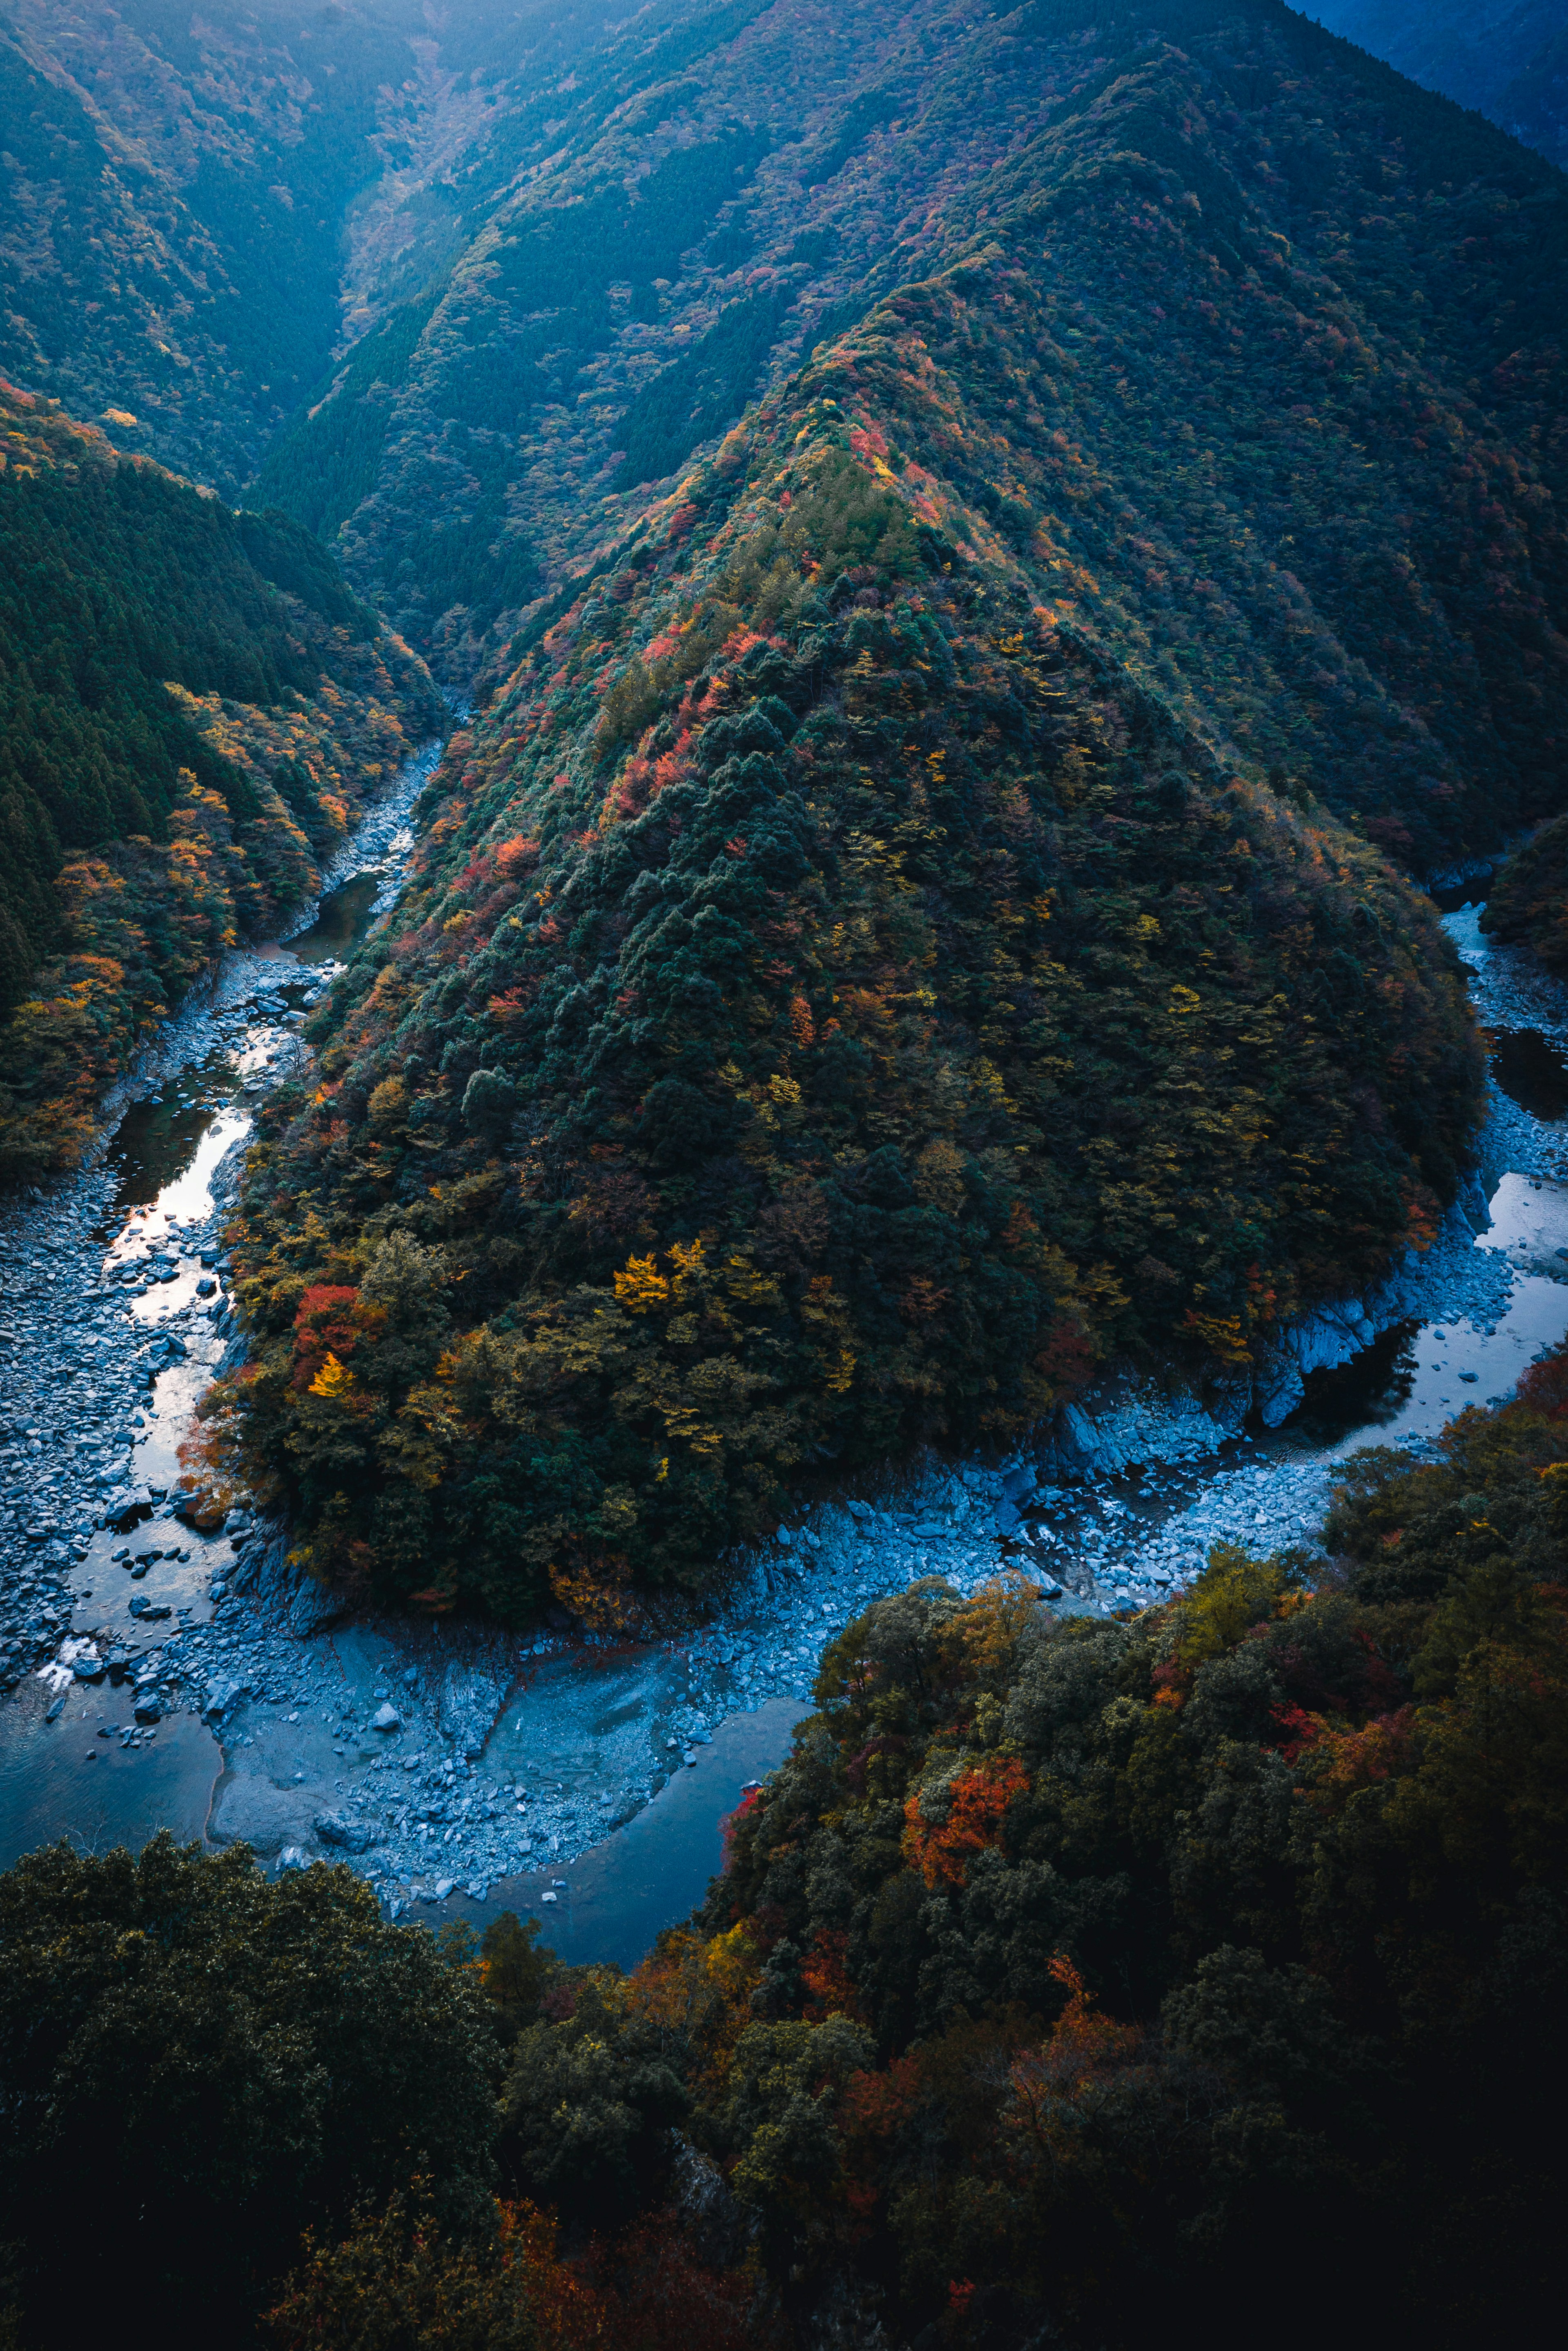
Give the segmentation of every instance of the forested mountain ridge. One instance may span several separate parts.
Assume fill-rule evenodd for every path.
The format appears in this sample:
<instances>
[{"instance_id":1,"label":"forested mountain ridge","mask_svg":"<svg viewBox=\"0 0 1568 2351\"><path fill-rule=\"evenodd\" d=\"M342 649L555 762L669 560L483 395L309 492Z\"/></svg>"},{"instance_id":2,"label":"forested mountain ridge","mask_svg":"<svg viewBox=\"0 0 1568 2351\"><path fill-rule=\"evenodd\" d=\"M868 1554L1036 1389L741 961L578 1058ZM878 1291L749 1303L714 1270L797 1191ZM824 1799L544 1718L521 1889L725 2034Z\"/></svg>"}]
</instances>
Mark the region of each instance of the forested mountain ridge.
<instances>
[{"instance_id":1,"label":"forested mountain ridge","mask_svg":"<svg viewBox=\"0 0 1568 2351\"><path fill-rule=\"evenodd\" d=\"M468 1596L525 1614L548 1592L612 1622L631 1584L701 1580L811 1460L888 1458L925 1437L1009 1442L1115 1353L1242 1374L1277 1322L1372 1278L1451 1200L1478 1101L1475 1050L1445 943L1368 844L1427 870L1556 805L1565 713L1554 320L1499 222L1562 222L1558 175L1472 121L1477 154L1518 174L1515 191L1438 183L1452 110L1410 92L1392 196L1317 257L1300 257L1249 190L1303 183L1347 219L1399 86L1312 28L1193 8L1186 47L1140 39L943 212L937 266L873 301L694 471L652 502L584 585L569 581L517 642L524 658L453 750L399 937L366 954L319 1028L324 1083L314 1103L279 1100L249 1185L240 1256L259 1352L242 1388L216 1397L214 1441L291 1499L319 1568L440 1609ZM1307 41L1335 105L1309 118L1286 71L1285 36ZM1451 383L1439 399L1416 345L1439 348Z\"/></svg>"},{"instance_id":2,"label":"forested mountain ridge","mask_svg":"<svg viewBox=\"0 0 1568 2351\"><path fill-rule=\"evenodd\" d=\"M103 434L0 381L0 1171L10 1176L70 1162L90 1134L95 1097L144 1032L226 940L264 934L308 895L360 805L413 745L437 731L444 711L423 664L346 590L329 554L286 515L235 514L146 459L117 454Z\"/></svg>"},{"instance_id":3,"label":"forested mountain ridge","mask_svg":"<svg viewBox=\"0 0 1568 2351\"><path fill-rule=\"evenodd\" d=\"M1498 573L1500 598L1537 613L1551 659L1564 572L1549 491L1560 494L1565 185L1547 164L1270 0L1171 0L1155 11L1057 1L970 25L864 3L825 31L805 0L779 0L664 89L649 91L493 212L443 284L388 320L351 360L340 393L278 448L277 488L328 532L340 524L350 574L389 599L401 626L464 674L517 604L612 545L639 512L646 490L875 295L931 274L1019 200L1008 172L1059 193L1053 301L1079 301L1086 410L1056 424L1089 445L1100 494L1222 554L1300 574L1331 629L1346 636L1345 591L1425 608L1454 570ZM1114 256L1076 230L1067 172L1113 171L1124 147L1149 166L1149 219L1093 217ZM1128 547L1107 581L1103 533L1069 558L1126 604L1133 632L1161 639L1184 574L1143 578ZM1337 695L1383 726L1375 619L1324 662ZM1450 686L1441 655L1428 684L1485 730L1496 722L1467 649ZM1165 434L1156 488L1141 425L1140 395ZM1347 503L1357 580L1335 580ZM1192 428L1191 465L1172 467L1180 425ZM1446 511L1458 500L1469 544L1450 542ZM1185 566L1199 597L1214 593L1203 562ZM1095 364L1132 342L1136 362L1104 371ZM1501 485L1501 531L1481 528ZM1466 493L1472 455L1492 484ZM1128 318L1128 279L1152 307ZM1422 707L1396 672L1394 699ZM1167 266L1181 302L1162 299Z\"/></svg>"},{"instance_id":4,"label":"forested mountain ridge","mask_svg":"<svg viewBox=\"0 0 1568 2351\"><path fill-rule=\"evenodd\" d=\"M1479 111L1561 165L1568 165L1568 10L1562 0L1311 0L1308 14L1423 85Z\"/></svg>"},{"instance_id":5,"label":"forested mountain ridge","mask_svg":"<svg viewBox=\"0 0 1568 2351\"><path fill-rule=\"evenodd\" d=\"M161 0L9 0L0 18L0 365L16 380L101 422L120 445L143 450L233 496L254 473L267 440L326 364L340 327L339 231L349 198L384 168L410 108L402 85L415 63L405 40L356 12L309 5L198 11Z\"/></svg>"},{"instance_id":6,"label":"forested mountain ridge","mask_svg":"<svg viewBox=\"0 0 1568 2351\"><path fill-rule=\"evenodd\" d=\"M595 7L425 21L405 0L324 12L276 0L259 13L17 0L0 43L18 82L9 183L11 371L231 495L261 465L251 504L280 504L338 545L352 580L455 679L500 676L515 617L583 566L608 559L659 484L875 298L936 274L981 231L1055 186L1057 268L1040 277L1061 329L1083 340L1053 419L1088 466L1089 499L1047 498L1066 569L1119 608L1123 657L1165 645L1176 599L1213 602L1227 660L1267 703L1281 641L1340 708L1341 734L1403 736L1387 765L1489 802L1500 724L1511 763L1555 734L1555 636L1562 606L1563 181L1515 143L1272 0L1046 0L989 18L864 0L825 13L810 0L668 4L617 26ZM1124 147L1151 171L1149 218L1086 213L1115 245L1103 267L1068 175L1112 171ZM1417 865L1469 819L1439 805L1386 836ZM1505 637L1490 675L1464 601L1497 604ZM1438 620L1423 680L1408 643ZM1396 652L1385 661L1376 611L1388 597ZM1502 821L1532 812L1508 778Z\"/></svg>"},{"instance_id":7,"label":"forested mountain ridge","mask_svg":"<svg viewBox=\"0 0 1568 2351\"><path fill-rule=\"evenodd\" d=\"M702 1583L726 1543L768 1524L790 1478L811 1460L886 1458L929 1437L1005 1444L1118 1353L1178 1353L1235 1377L1278 1321L1421 1245L1458 1181L1480 1070L1454 960L1429 909L1301 784L1293 800L1246 778L1074 622L1038 602L1025 565L962 491L897 452L878 355L897 301L814 365L650 516L634 547L541 636L432 789L429 831L394 932L361 954L316 1027L320 1085L269 1106L235 1234L237 1280L257 1353L210 1402L214 1456L262 1489L289 1494L305 1549L321 1571L441 1610L468 1597L525 1615L548 1593L612 1623L636 1584ZM1014 301L1013 272L993 256L949 274L983 352L988 300Z\"/></svg>"}]
</instances>

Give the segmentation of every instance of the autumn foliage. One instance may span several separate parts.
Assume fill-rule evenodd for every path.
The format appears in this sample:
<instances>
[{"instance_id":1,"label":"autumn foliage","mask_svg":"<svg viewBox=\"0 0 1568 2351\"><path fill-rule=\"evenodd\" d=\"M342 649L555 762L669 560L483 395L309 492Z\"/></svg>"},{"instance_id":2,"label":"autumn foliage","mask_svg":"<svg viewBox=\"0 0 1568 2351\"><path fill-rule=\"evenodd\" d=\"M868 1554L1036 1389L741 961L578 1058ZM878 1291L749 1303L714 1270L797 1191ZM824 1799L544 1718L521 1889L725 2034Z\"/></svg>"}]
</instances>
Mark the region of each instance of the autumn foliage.
<instances>
[{"instance_id":1,"label":"autumn foliage","mask_svg":"<svg viewBox=\"0 0 1568 2351\"><path fill-rule=\"evenodd\" d=\"M538 636L473 734L454 741L397 925L361 956L312 1030L319 1069L266 1109L233 1241L257 1373L235 1401L244 1473L287 1497L311 1563L342 1578L352 1557L387 1597L436 1589L516 1618L552 1598L608 1627L632 1589L707 1583L729 1545L762 1533L808 1463L884 1460L922 1441L1013 1443L1121 1353L1159 1349L1228 1378L1312 1299L1365 1281L1429 1235L1458 1183L1481 1068L1458 974L1436 920L1376 852L1322 810L1221 761L1197 731L1127 682L1007 563L978 567L954 517L879 456L871 395L825 360L687 485L696 526L670 552L634 538L606 601L585 595ZM323 1386L295 1377L300 1299L340 1284L379 1298L383 1320Z\"/></svg>"}]
</instances>

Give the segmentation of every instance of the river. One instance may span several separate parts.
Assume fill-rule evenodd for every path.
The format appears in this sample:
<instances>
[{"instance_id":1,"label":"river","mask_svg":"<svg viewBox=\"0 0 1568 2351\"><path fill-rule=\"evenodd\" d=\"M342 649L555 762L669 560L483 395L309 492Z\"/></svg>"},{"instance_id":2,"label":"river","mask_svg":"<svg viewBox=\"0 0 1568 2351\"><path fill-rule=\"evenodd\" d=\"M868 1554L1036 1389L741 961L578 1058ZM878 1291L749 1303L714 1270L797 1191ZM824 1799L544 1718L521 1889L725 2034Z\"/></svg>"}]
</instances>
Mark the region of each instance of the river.
<instances>
[{"instance_id":1,"label":"river","mask_svg":"<svg viewBox=\"0 0 1568 2351\"><path fill-rule=\"evenodd\" d=\"M99 1162L45 1193L0 1207L10 1306L5 1322L0 1682L0 1864L59 1835L89 1849L140 1844L160 1825L219 1846L244 1838L268 1869L343 1858L370 1877L392 1916L485 1917L506 1907L537 1913L563 1958L631 1962L698 1901L720 1857L720 1819L787 1750L824 1640L875 1596L935 1573L968 1590L1004 1565L1027 1569L1067 1612L1103 1614L1178 1591L1217 1539L1311 1547L1341 1462L1368 1440L1424 1446L1463 1403L1508 1394L1525 1362L1568 1332L1568 991L1479 935L1473 905L1447 915L1493 1044L1494 1102L1470 1223L1457 1210L1437 1246L1377 1303L1358 1301L1294 1409L1270 1428L1179 1391L1112 1384L1074 1419L1076 1450L1001 1463L935 1459L806 1499L745 1569L711 1619L658 1641L612 1644L347 1614L287 1566L283 1531L236 1518L205 1536L174 1516L178 1448L200 1391L235 1347L221 1234L256 1095L297 1058L303 1011L394 901L430 752L411 764L338 859L311 924L275 947L235 955L160 1036Z\"/></svg>"}]
</instances>

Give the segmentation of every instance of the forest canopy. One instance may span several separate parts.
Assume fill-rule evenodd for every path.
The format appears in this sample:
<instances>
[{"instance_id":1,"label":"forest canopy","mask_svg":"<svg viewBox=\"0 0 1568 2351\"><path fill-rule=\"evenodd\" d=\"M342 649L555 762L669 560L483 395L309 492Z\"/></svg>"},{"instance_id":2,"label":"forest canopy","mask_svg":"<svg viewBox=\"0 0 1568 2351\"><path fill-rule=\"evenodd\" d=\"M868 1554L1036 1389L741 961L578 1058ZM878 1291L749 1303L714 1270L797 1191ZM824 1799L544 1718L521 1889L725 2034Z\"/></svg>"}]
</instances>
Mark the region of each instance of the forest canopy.
<instances>
[{"instance_id":1,"label":"forest canopy","mask_svg":"<svg viewBox=\"0 0 1568 2351\"><path fill-rule=\"evenodd\" d=\"M1568 1360L1536 1364L1507 1405L1463 1413L1431 1448L1354 1455L1314 1556L1218 1547L1185 1595L1138 1614L1062 1620L1018 1576L964 1596L935 1578L875 1603L829 1646L790 1755L727 1823L727 1862L696 1917L665 1932L636 1970L561 1965L529 1919L427 1930L387 1925L349 1869L320 1865L267 1886L243 1850L78 1856L61 1844L0 1876L0 2092L14 2120L1 2157L0 2310L25 2346L57 2327L60 2267L109 2292L131 2263L170 2322L282 2345L408 2351L783 2351L840 2324L850 2339L993 2351L1145 2344L1178 2300L1227 2345L1250 2339L1287 2241L1312 2248L1270 2331L1291 2346L1332 2338L1347 2289L1378 2333L1449 2349L1536 2310L1549 2290L1559 2183L1552 2123L1563 2092ZM88 2144L105 2209L84 2246L72 2187Z\"/></svg>"},{"instance_id":2,"label":"forest canopy","mask_svg":"<svg viewBox=\"0 0 1568 2351\"><path fill-rule=\"evenodd\" d=\"M320 862L341 840L361 802L437 724L442 709L423 665L349 592L321 544L284 513L235 513L146 460L119 456L100 433L0 381L0 1176L69 1164L90 1131L94 1099L149 1027L225 943L265 933L316 890Z\"/></svg>"},{"instance_id":3,"label":"forest canopy","mask_svg":"<svg viewBox=\"0 0 1568 2351\"><path fill-rule=\"evenodd\" d=\"M269 1105L233 1240L254 1357L206 1405L214 1461L288 1503L319 1572L438 1611L465 1601L523 1616L549 1598L612 1613L624 1587L706 1583L727 1544L757 1534L807 1465L894 1458L922 1440L1010 1445L1117 1352L1234 1369L1288 1317L1424 1246L1458 1186L1482 1067L1454 958L1429 908L1312 797L1248 782L1031 594L1017 568L980 563L894 475L875 415L829 364L665 505L638 549L547 631L431 789L427 837L392 930L365 949L314 1027L316 1082Z\"/></svg>"}]
</instances>

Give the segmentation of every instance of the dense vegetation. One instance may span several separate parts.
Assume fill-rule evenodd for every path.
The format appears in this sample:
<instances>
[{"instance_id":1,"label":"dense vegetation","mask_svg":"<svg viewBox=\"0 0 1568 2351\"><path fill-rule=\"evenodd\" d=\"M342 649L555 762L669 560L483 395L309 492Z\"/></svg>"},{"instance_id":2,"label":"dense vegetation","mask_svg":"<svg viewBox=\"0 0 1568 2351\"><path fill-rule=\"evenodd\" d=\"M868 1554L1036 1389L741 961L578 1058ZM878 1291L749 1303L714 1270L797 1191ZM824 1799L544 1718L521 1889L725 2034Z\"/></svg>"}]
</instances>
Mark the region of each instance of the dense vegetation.
<instances>
[{"instance_id":1,"label":"dense vegetation","mask_svg":"<svg viewBox=\"0 0 1568 2351\"><path fill-rule=\"evenodd\" d=\"M405 162L417 110L410 103L408 35L423 31L421 11L384 0L372 11L300 5L182 7L166 0L130 0L113 12L54 6L53 0L10 0L0 30L0 118L5 122L0 261L0 369L84 415L101 414L115 438L235 492L252 474L267 439L320 374L340 328L338 231L348 203L384 168Z\"/></svg>"},{"instance_id":2,"label":"dense vegetation","mask_svg":"<svg viewBox=\"0 0 1568 2351\"><path fill-rule=\"evenodd\" d=\"M752 443L737 434L629 561L542 635L475 737L455 743L398 926L361 958L316 1028L317 1079L273 1101L234 1240L253 1360L206 1407L218 1466L282 1494L320 1572L438 1610L463 1599L524 1614L549 1595L612 1616L623 1585L706 1580L726 1543L765 1526L803 1464L890 1458L924 1438L1011 1443L1115 1352L1189 1355L1233 1375L1281 1319L1421 1245L1457 1186L1480 1068L1453 959L1429 911L1300 783L1250 784L1030 595L1017 569L972 559L895 484L878 427L808 381Z\"/></svg>"},{"instance_id":3,"label":"dense vegetation","mask_svg":"<svg viewBox=\"0 0 1568 2351\"><path fill-rule=\"evenodd\" d=\"M247 2326L267 2285L297 2256L305 2227L348 2223L360 2202L383 2202L426 2167L442 2220L471 2233L492 2193L496 2034L472 1980L445 1964L432 1936L384 1926L372 1894L346 1869L319 1869L267 1886L244 1850L211 1859L160 1835L140 1856L80 1857L63 1843L26 1859L0 1879L0 2098L6 2116L0 2206L11 2286L26 2307L47 2314L68 2266L74 2295L114 2294L129 2274L175 2338ZM90 2231L79 2230L82 2168L90 2161L98 2207Z\"/></svg>"},{"instance_id":4,"label":"dense vegetation","mask_svg":"<svg viewBox=\"0 0 1568 2351\"><path fill-rule=\"evenodd\" d=\"M1558 0L1311 0L1307 13L1420 83L1481 112L1563 166L1568 163L1568 27Z\"/></svg>"},{"instance_id":5,"label":"dense vegetation","mask_svg":"<svg viewBox=\"0 0 1568 2351\"><path fill-rule=\"evenodd\" d=\"M360 2350L722 2351L871 2341L975 2351L1135 2345L1190 2307L1221 2345L1249 2340L1279 2286L1281 2245L1301 2249L1270 2334L1291 2345L1333 2338L1353 2279L1358 2329L1446 2347L1516 2325L1550 2294L1560 2175L1552 2126L1565 2085L1568 1359L1537 1366L1505 1408L1464 1413L1424 1460L1385 1449L1354 1457L1325 1532L1332 1566L1221 1548L1185 1599L1135 1617L1059 1621L1016 1581L965 1600L934 1579L874 1605L830 1646L791 1757L729 1822L727 1866L690 1927L667 1931L636 1971L561 1967L511 1917L472 1938L385 1926L347 1870L320 1866L267 1887L242 1853L81 1859L59 1846L0 1878L0 2095L12 2338L25 2346L56 2330L60 2275L111 2292L129 2269L171 2325L246 2339L248 2314L270 2308L267 2340ZM83 2150L91 2150L95 2228L79 2226Z\"/></svg>"},{"instance_id":6,"label":"dense vegetation","mask_svg":"<svg viewBox=\"0 0 1568 2351\"><path fill-rule=\"evenodd\" d=\"M1539 829L1511 855L1490 883L1480 922L1483 930L1505 941L1528 944L1551 971L1568 971L1568 816L1557 816Z\"/></svg>"},{"instance_id":7,"label":"dense vegetation","mask_svg":"<svg viewBox=\"0 0 1568 2351\"><path fill-rule=\"evenodd\" d=\"M264 933L316 888L319 861L339 842L364 793L388 776L411 744L435 730L442 709L422 665L347 591L323 547L282 513L236 515L144 460L119 457L103 436L0 381L0 1170L6 1176L68 1161L82 1146L97 1094L141 1036L227 939Z\"/></svg>"},{"instance_id":8,"label":"dense vegetation","mask_svg":"<svg viewBox=\"0 0 1568 2351\"><path fill-rule=\"evenodd\" d=\"M1395 855L1421 872L1468 833L1544 813L1549 737L1562 730L1563 319L1568 189L1545 162L1271 0L1053 0L958 23L936 3L826 23L812 0L778 0L606 117L575 90L548 168L495 202L477 193L429 314L387 321L369 419L345 382L280 445L268 492L340 528L345 564L454 675L501 676L510 613L636 528L651 475L670 475L817 345L896 292L908 332L940 371L939 474L965 465L1040 586L1205 722L1227 725L1258 772L1317 755L1343 805L1382 825ZM961 256L1005 247L1017 302L922 303Z\"/></svg>"},{"instance_id":9,"label":"dense vegetation","mask_svg":"<svg viewBox=\"0 0 1568 2351\"><path fill-rule=\"evenodd\" d=\"M648 1591L700 1591L808 1471L891 1459L923 1441L1011 1447L1114 1356L1239 1386L1282 1322L1427 1245L1467 1163L1483 1068L1452 954L1407 881L1546 820L1499 883L1491 921L1563 961L1565 183L1547 163L1271 0L1053 0L956 19L936 0L671 0L620 23L599 0L507 12L122 2L113 16L13 0L0 34L8 183L0 358L232 493L261 465L255 514L231 508L8 386L0 420L0 1174L69 1162L103 1080L222 943L298 904L367 789L436 714L424 671L349 591L315 534L483 703L433 786L412 889L315 1021L316 1070L267 1107L231 1238L252 1358L207 1398L201 1472L288 1508L300 1557L362 1599L628 1625ZM1222 2342L1366 2331L1467 2346L1547 2294L1563 2065L1568 1360L1416 1459L1383 1451L1352 1461L1319 1563L1221 1550L1184 1600L1134 1618L1058 1621L1020 1582L964 1598L933 1581L877 1604L831 1646L790 1760L737 1814L708 1902L632 1973L562 1967L513 1918L473 1939L389 1926L346 1869L260 1880L243 1854L36 1855L0 1881L0 2344L57 2334L61 2277L96 2312L131 2286L171 2335L356 2351L742 2351L1131 2346L1192 2310Z\"/></svg>"}]
</instances>

